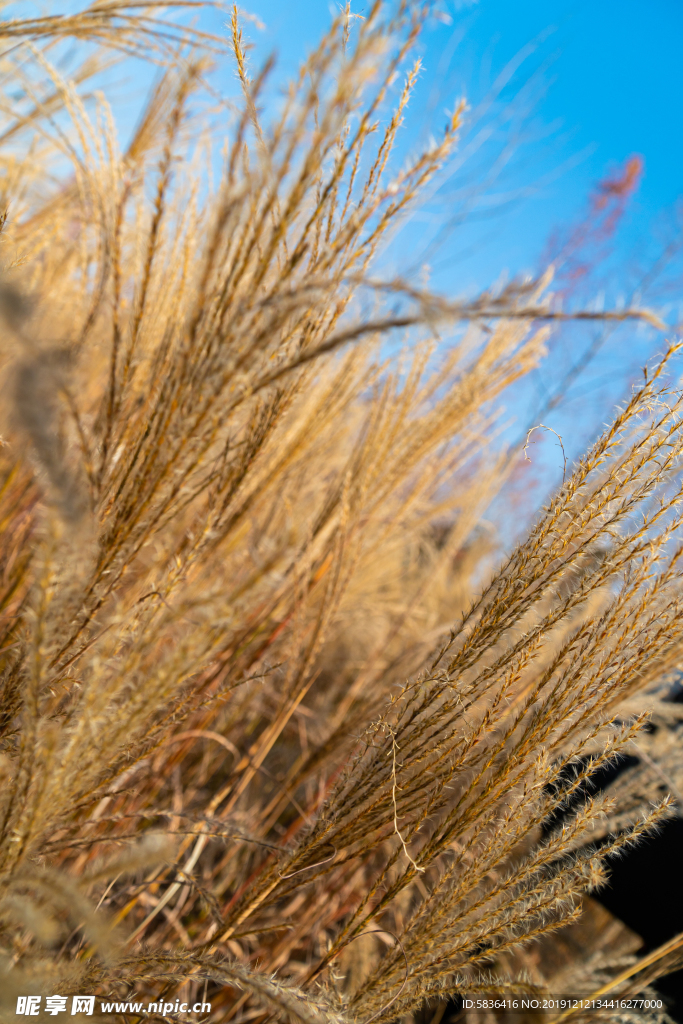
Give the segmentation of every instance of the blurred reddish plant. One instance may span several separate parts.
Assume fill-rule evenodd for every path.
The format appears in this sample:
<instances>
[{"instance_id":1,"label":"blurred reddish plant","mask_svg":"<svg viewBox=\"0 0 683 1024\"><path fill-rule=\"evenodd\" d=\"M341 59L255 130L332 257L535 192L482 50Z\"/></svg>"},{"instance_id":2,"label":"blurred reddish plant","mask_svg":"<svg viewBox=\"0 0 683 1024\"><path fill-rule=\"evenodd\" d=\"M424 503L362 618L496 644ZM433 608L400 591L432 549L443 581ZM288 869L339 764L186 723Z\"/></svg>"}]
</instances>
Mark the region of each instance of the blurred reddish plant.
<instances>
[{"instance_id":1,"label":"blurred reddish plant","mask_svg":"<svg viewBox=\"0 0 683 1024\"><path fill-rule=\"evenodd\" d=\"M612 174L599 181L589 198L587 212L576 226L566 231L557 229L551 233L543 256L540 262L543 267L551 263L556 267L555 285L557 295L565 298L577 289L611 254L609 243L613 238L622 220L630 201L639 188L644 171L644 161L642 156L636 154L631 156Z\"/></svg>"}]
</instances>

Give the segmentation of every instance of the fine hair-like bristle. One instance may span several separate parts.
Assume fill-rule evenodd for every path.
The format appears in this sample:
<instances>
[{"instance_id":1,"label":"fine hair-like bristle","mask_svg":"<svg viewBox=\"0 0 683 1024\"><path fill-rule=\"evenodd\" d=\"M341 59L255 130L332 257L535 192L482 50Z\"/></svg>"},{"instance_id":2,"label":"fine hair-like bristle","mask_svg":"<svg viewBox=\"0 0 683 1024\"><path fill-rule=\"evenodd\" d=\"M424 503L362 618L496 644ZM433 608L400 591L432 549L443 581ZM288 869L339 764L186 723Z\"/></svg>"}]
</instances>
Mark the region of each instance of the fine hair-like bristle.
<instances>
[{"instance_id":1,"label":"fine hair-like bristle","mask_svg":"<svg viewBox=\"0 0 683 1024\"><path fill-rule=\"evenodd\" d=\"M0 773L1 1014L14 1020L18 995L88 994L164 1005L169 997L210 1004L209 1021L284 1019L302 1024L389 1022L464 992L509 993L530 989L522 950L578 920L589 893L604 883L610 860L669 816L683 781L642 729L649 713L666 715L660 687L683 653L680 547L683 398L671 383L672 343L506 558L478 521L506 480L507 456L496 439L497 399L542 360L549 329L565 318L662 323L648 309L563 313L550 300L552 272L465 300L436 295L412 280L382 278L376 257L404 216L448 167L467 108L457 104L440 138L399 165L392 151L419 75L416 47L427 10L375 1L360 20L346 8L305 64L272 120L260 111L271 67L252 77L237 7L222 38L181 26L169 5L97 3L78 14L4 21L3 192L3 445L0 449ZM83 89L118 54L153 58L163 70L130 143L121 153L111 110L99 92L86 102ZM210 63L231 59L242 95L216 183L207 172L224 137L211 119ZM574 974L586 993L613 977L633 990L635 969L593 959ZM601 794L589 782L606 764L640 749L640 769ZM52 62L52 46L65 39L92 46L66 79Z\"/></svg>"}]
</instances>

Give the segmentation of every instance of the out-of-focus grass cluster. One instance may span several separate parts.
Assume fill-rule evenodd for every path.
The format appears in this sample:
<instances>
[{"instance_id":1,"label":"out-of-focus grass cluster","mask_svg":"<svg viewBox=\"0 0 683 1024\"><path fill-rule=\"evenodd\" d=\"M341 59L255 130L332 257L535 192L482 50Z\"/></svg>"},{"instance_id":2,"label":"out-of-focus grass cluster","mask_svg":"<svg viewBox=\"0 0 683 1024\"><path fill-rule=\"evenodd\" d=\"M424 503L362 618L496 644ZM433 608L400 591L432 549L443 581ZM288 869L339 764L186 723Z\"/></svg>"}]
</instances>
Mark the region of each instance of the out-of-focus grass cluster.
<instances>
[{"instance_id":1,"label":"out-of-focus grass cluster","mask_svg":"<svg viewBox=\"0 0 683 1024\"><path fill-rule=\"evenodd\" d=\"M268 71L250 80L237 9L230 14L224 40L182 27L146 6L101 2L79 14L2 22L2 282L3 445L0 451L1 585L0 1008L13 1020L18 995L91 994L106 998L207 1000L214 1021L377 1022L437 1012L456 994L537 992L555 981L525 960L528 939L551 951L558 926L575 927L588 893L605 879L605 862L671 813L664 770L649 747L636 782L621 779L622 803L589 791L589 777L637 743L648 703L671 718L664 687L681 658L681 396L666 376L673 345L496 570L496 538L477 524L505 479L508 461L495 442L498 397L543 358L546 333L564 315L549 300L550 275L459 302L431 294L411 281L380 278L372 262L391 231L441 172L456 147L464 106L456 106L442 136L401 164L391 154L420 68L412 56L427 10L376 2L360 20L343 11L270 118L259 110ZM87 85L117 52L152 57L164 70L124 153L106 99ZM565 964L564 988L587 994L625 967L606 956ZM244 95L236 114L209 87L210 62L233 61ZM50 57L67 38L93 46L65 80ZM621 320L651 314L624 310L573 316ZM619 992L652 981L630 970ZM211 175L228 124L220 175Z\"/></svg>"}]
</instances>

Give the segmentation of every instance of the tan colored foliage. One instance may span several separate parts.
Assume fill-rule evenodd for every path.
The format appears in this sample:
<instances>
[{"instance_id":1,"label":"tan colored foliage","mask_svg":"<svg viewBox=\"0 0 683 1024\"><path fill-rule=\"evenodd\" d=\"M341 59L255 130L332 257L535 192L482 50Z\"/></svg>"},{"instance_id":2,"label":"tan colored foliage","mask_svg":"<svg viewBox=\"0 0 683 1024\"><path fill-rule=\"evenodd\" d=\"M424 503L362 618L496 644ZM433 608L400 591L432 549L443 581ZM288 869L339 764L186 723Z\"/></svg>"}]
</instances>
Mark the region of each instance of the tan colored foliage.
<instances>
[{"instance_id":1,"label":"tan colored foliage","mask_svg":"<svg viewBox=\"0 0 683 1024\"><path fill-rule=\"evenodd\" d=\"M505 477L505 456L494 444L499 396L542 359L548 326L565 316L549 303L550 276L456 302L373 271L379 247L450 159L465 109L457 106L442 138L397 169L391 153L420 68L411 55L427 11L375 3L360 22L343 13L302 70L272 124L259 120L266 74L251 82L236 9L227 42L182 28L141 6L99 3L78 16L0 23L0 37L24 42L3 55L3 310L4 445L0 452L1 688L0 902L3 1012L13 1019L17 994L85 993L156 1001L169 992L212 1002L211 1020L388 1021L454 993L519 991L530 983L506 971L524 943L578 917L584 895L605 878L605 857L633 843L669 812L667 799L644 797L616 810L607 795L586 796L585 780L632 744L643 721L642 696L679 664L682 637L680 547L681 397L666 380L668 354L566 480L520 545L492 572L494 540L477 524ZM152 55L165 69L126 153L120 153L110 111L99 94L87 106L81 86L101 69L112 49ZM211 59L235 60L243 96L216 185L205 172L213 159L208 77ZM102 44L65 81L51 63L51 48L69 36ZM658 320L645 311L628 310L574 317ZM630 823L605 816L627 809Z\"/></svg>"}]
</instances>

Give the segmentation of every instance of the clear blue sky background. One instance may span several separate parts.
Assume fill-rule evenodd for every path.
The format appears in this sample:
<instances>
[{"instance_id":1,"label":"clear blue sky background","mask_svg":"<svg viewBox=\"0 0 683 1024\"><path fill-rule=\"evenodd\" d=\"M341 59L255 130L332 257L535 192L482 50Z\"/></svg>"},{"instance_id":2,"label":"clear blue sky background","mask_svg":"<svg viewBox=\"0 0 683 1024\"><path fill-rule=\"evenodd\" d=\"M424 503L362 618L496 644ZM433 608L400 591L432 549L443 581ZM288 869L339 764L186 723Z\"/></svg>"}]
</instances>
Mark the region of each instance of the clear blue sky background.
<instances>
[{"instance_id":1,"label":"clear blue sky background","mask_svg":"<svg viewBox=\"0 0 683 1024\"><path fill-rule=\"evenodd\" d=\"M601 296L607 305L629 298L632 288L670 241L683 234L683 214L677 227L676 205L683 192L683 2L678 0L438 0L447 20L433 20L420 43L424 67L417 92L408 110L398 155L402 159L433 131L439 135L457 98L466 97L470 110L460 149L466 152L483 128L488 138L442 188L428 208L416 215L385 258L385 272L418 268L431 238L443 234L438 252L429 252L432 285L452 296L475 293L505 276L539 272L550 233L577 224L588 210L588 198L597 183L635 153L644 158L644 177L613 242L612 256L573 302L583 304ZM663 348L663 338L629 326L612 332L551 414L543 415L544 402L564 375L599 338L599 329L565 330L555 337L546 363L510 400L516 420L509 438L542 419L563 435L570 460L584 449L633 382L644 361ZM253 46L249 60L254 71L274 52L277 62L273 85L286 83L329 26L340 6L325 0L242 0L241 7L263 21L264 28L245 20L243 33ZM683 259L680 254L644 300L665 312L671 325L683 322ZM550 435L534 446L535 472L555 477L559 458ZM139 103L151 81L148 69L133 72L120 93ZM226 34L225 16L214 12L201 15L200 26ZM217 72L222 89L238 95L234 68L228 64ZM493 90L497 97L482 118L481 109ZM353 0L352 11L363 15L363 0Z\"/></svg>"},{"instance_id":2,"label":"clear blue sky background","mask_svg":"<svg viewBox=\"0 0 683 1024\"><path fill-rule=\"evenodd\" d=\"M477 4L446 1L443 6L453 20L450 25L435 22L423 39L424 70L420 90L407 118L405 142L413 141L426 124L441 129L444 109L458 96L466 96L474 113L502 71L526 50L527 56L503 92L503 99L525 107L519 128L519 147L466 224L455 233L441 260L452 270L442 284L462 290L484 286L505 269L512 273L535 269L549 231L559 224L570 223L580 215L593 184L634 152L645 157L645 176L619 240L622 247L642 246L659 221L670 222L672 208L683 188L683 57L683 4L678 0L481 0ZM247 24L254 66L272 50L278 55L279 74L288 75L324 32L337 8L325 0L244 0L243 6L264 21L264 31ZM484 155L470 165L477 172L487 163ZM362 15L364 4L355 2L353 9ZM462 180L467 181L468 167L463 167Z\"/></svg>"},{"instance_id":3,"label":"clear blue sky background","mask_svg":"<svg viewBox=\"0 0 683 1024\"><path fill-rule=\"evenodd\" d=\"M441 0L451 24L434 21L422 40L424 69L417 95L407 114L403 140L406 153L431 129L439 133L456 97L465 96L469 102L471 127L463 138L463 147L476 135L480 107L501 76L515 69L482 124L492 126L491 138L442 189L429 211L417 217L400 238L402 251L389 255L401 269L442 224L452 219L456 222L438 253L430 259L433 284L453 295L485 288L502 276L538 271L549 234L556 228L574 224L585 214L591 189L632 154L641 154L646 165L643 180L614 241L613 273L592 286L605 288L606 304L628 297L629 289L674 234L675 205L683 190L683 73L683 4L678 0L481 0L477 3ZM664 341L630 328L615 332L571 388L566 402L552 413L552 423L565 438L570 456L580 452L625 392L644 360ZM287 78L324 32L338 8L323 0L243 0L243 6L262 20L265 29L246 23L245 34L255 46L250 56L254 68L273 50L278 56L278 75ZM533 422L554 382L595 339L596 331L566 332L555 342L546 366L529 381L516 412L519 429ZM683 290L675 286L652 297L675 324L683 320L678 297ZM551 443L537 444L538 458L558 461ZM487 181L492 163L503 154L497 176ZM355 2L352 10L362 15L364 4Z\"/></svg>"},{"instance_id":4,"label":"clear blue sky background","mask_svg":"<svg viewBox=\"0 0 683 1024\"><path fill-rule=\"evenodd\" d=\"M433 20L420 43L424 65L417 94L407 113L401 146L405 155L432 131L439 134L456 99L465 96L470 106L463 150L482 126L493 131L487 143L469 158L441 194L437 216L418 215L410 230L411 252L447 221L455 220L448 242L431 262L437 286L460 293L486 287L502 273L536 272L551 230L576 223L585 211L592 187L634 153L646 161L642 184L621 227L616 251L622 259L645 257L671 236L675 204L683 191L683 1L674 0L438 0L451 24ZM285 83L324 33L341 5L327 0L243 0L239 7L261 19L263 29L245 20L243 32L252 45L250 63L255 71L272 52L277 60L274 82ZM137 66L113 90L112 99L126 95L131 113L153 80L149 68ZM227 36L225 15L213 11L200 16L200 26ZM502 75L507 79L497 101L480 122L479 110ZM228 64L217 73L222 88L237 95L234 68ZM352 10L362 15L364 0L354 0ZM511 138L515 141L508 154L503 147Z\"/></svg>"}]
</instances>

